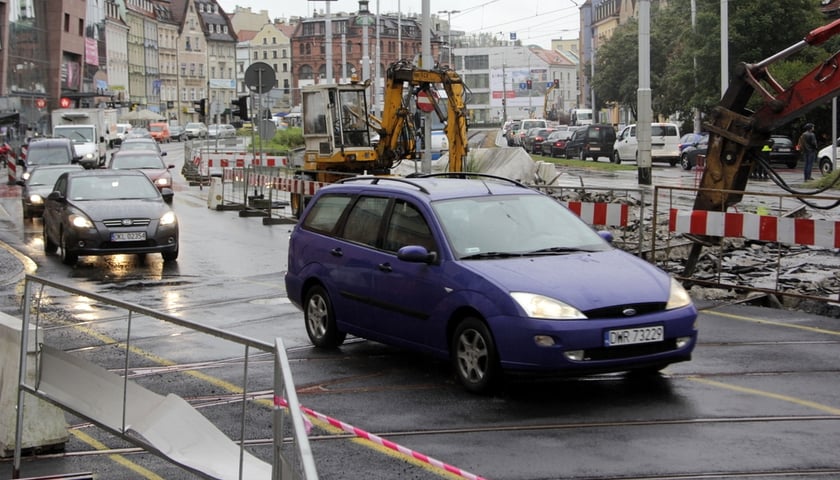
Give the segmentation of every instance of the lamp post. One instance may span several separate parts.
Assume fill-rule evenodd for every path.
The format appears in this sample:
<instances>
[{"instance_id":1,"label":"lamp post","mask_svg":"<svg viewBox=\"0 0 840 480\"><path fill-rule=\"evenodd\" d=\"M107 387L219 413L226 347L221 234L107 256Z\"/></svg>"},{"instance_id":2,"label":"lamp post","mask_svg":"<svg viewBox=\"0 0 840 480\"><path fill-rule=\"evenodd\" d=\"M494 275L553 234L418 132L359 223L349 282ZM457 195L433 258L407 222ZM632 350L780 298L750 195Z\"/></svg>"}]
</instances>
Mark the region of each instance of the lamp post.
<instances>
[{"instance_id":1,"label":"lamp post","mask_svg":"<svg viewBox=\"0 0 840 480\"><path fill-rule=\"evenodd\" d=\"M451 31L451 15L459 13L461 12L458 10L444 10L436 12L439 14L447 14L447 33L448 55L448 63L450 68L454 68L452 64L452 54Z\"/></svg>"},{"instance_id":2,"label":"lamp post","mask_svg":"<svg viewBox=\"0 0 840 480\"><path fill-rule=\"evenodd\" d=\"M370 14L368 6L369 0L359 0L359 10L357 20L356 19L357 24L363 26L362 43L362 77L360 80L364 82L370 78L369 38L368 28L370 24Z\"/></svg>"}]
</instances>

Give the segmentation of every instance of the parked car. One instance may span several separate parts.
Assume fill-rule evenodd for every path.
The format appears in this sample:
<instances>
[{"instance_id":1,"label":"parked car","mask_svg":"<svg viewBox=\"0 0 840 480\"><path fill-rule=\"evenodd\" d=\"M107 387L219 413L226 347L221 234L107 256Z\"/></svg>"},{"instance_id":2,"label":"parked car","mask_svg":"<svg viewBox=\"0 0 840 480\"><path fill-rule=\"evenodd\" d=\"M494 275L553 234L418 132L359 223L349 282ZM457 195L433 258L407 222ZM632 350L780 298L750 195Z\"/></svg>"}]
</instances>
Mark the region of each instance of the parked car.
<instances>
[{"instance_id":1,"label":"parked car","mask_svg":"<svg viewBox=\"0 0 840 480\"><path fill-rule=\"evenodd\" d=\"M691 145L685 146L680 155L680 165L685 170L690 170L698 165L697 157L700 155L706 156L708 149L709 136L705 135L699 139L699 141Z\"/></svg>"},{"instance_id":2,"label":"parked car","mask_svg":"<svg viewBox=\"0 0 840 480\"><path fill-rule=\"evenodd\" d=\"M557 130L550 133L548 137L543 142L541 148L542 154L553 157L566 157L566 144L573 131L567 130Z\"/></svg>"},{"instance_id":3,"label":"parked car","mask_svg":"<svg viewBox=\"0 0 840 480\"><path fill-rule=\"evenodd\" d=\"M171 137L170 129L168 124L164 122L154 122L149 124L149 130L152 138L153 138L157 141L162 143L170 141Z\"/></svg>"},{"instance_id":4,"label":"parked car","mask_svg":"<svg viewBox=\"0 0 840 480\"><path fill-rule=\"evenodd\" d=\"M184 126L178 125L170 125L170 138L175 141L180 142L186 139L186 132Z\"/></svg>"},{"instance_id":5,"label":"parked car","mask_svg":"<svg viewBox=\"0 0 840 480\"><path fill-rule=\"evenodd\" d=\"M208 128L204 123L200 122L190 122L185 125L185 129L186 135L188 139L203 138L207 138Z\"/></svg>"},{"instance_id":6,"label":"parked car","mask_svg":"<svg viewBox=\"0 0 840 480\"><path fill-rule=\"evenodd\" d=\"M48 165L68 165L81 162L81 158L76 152L75 148L71 140L67 138L57 138L37 137L30 140L25 149L25 154L16 162L23 167L22 179L27 180L30 170L37 166Z\"/></svg>"},{"instance_id":7,"label":"parked car","mask_svg":"<svg viewBox=\"0 0 840 480\"><path fill-rule=\"evenodd\" d=\"M832 146L830 145L825 147L818 152L817 157L816 165L824 176L830 174L834 169L838 159L840 159L840 138L837 138L835 145L835 154L833 159L832 156Z\"/></svg>"},{"instance_id":8,"label":"parked car","mask_svg":"<svg viewBox=\"0 0 840 480\"><path fill-rule=\"evenodd\" d=\"M172 189L172 175L169 169L174 169L175 165L168 165L163 161L162 157L155 152L149 150L139 151L124 151L120 150L112 155L106 167L115 170L139 170L148 176L159 190ZM166 200L171 201L172 195Z\"/></svg>"},{"instance_id":9,"label":"parked car","mask_svg":"<svg viewBox=\"0 0 840 480\"><path fill-rule=\"evenodd\" d=\"M542 154L542 144L550 133L554 131L552 128L536 128L530 130L528 134L524 139L523 148L528 152L532 154Z\"/></svg>"},{"instance_id":10,"label":"parked car","mask_svg":"<svg viewBox=\"0 0 840 480\"><path fill-rule=\"evenodd\" d=\"M603 124L593 124L582 126L575 130L566 144L566 156L569 158L577 158L584 161L589 157L596 161L601 157L607 157L611 163L614 161L613 152L613 146L616 140L616 133L613 125Z\"/></svg>"},{"instance_id":11,"label":"parked car","mask_svg":"<svg viewBox=\"0 0 840 480\"><path fill-rule=\"evenodd\" d=\"M692 133L685 133L680 139L678 144L678 148L681 155L684 150L697 144L701 142L704 137L708 139L708 132Z\"/></svg>"},{"instance_id":12,"label":"parked car","mask_svg":"<svg viewBox=\"0 0 840 480\"><path fill-rule=\"evenodd\" d=\"M163 198L172 194L170 189L160 192L146 175L138 171L96 169L62 173L55 184L54 191L47 196L43 217L43 231L44 249L46 253L54 253L60 249L63 263L73 266L82 255L135 254L161 253L165 261L176 261L179 250L179 230L177 217Z\"/></svg>"},{"instance_id":13,"label":"parked car","mask_svg":"<svg viewBox=\"0 0 840 480\"><path fill-rule=\"evenodd\" d=\"M519 183L477 174L465 180L456 173L413 178L355 177L321 188L309 203L290 236L285 284L289 300L304 311L304 324L311 342L318 348L334 348L342 344L348 334L423 352L451 361L457 378L470 391L485 392L493 388L504 372L536 374L583 374L616 371L657 371L672 363L689 360L697 338L697 311L685 289L669 275L647 261L611 246L609 232L598 233L555 199Z\"/></svg>"},{"instance_id":14,"label":"parked car","mask_svg":"<svg viewBox=\"0 0 840 480\"><path fill-rule=\"evenodd\" d=\"M680 137L678 125L671 123L651 123L651 158L653 162L667 162L671 166L675 166L680 160L679 141ZM626 127L622 130L615 143L615 151L614 156L617 164L624 160L633 161L638 161L637 126L633 124Z\"/></svg>"},{"instance_id":15,"label":"parked car","mask_svg":"<svg viewBox=\"0 0 840 480\"><path fill-rule=\"evenodd\" d=\"M51 193L58 177L65 172L72 171L85 170L80 164L71 164L69 165L46 165L33 167L28 173L28 179L16 181L22 188L21 196L22 214L23 219L40 218L43 214L45 198Z\"/></svg>"},{"instance_id":16,"label":"parked car","mask_svg":"<svg viewBox=\"0 0 840 480\"><path fill-rule=\"evenodd\" d=\"M799 160L800 154L791 138L783 135L771 135L769 145L771 149L769 153L769 163L774 164L782 163L788 168L796 168Z\"/></svg>"},{"instance_id":17,"label":"parked car","mask_svg":"<svg viewBox=\"0 0 840 480\"><path fill-rule=\"evenodd\" d=\"M213 124L208 127L207 134L207 138L232 138L236 136L236 129L232 125L228 124Z\"/></svg>"}]
</instances>

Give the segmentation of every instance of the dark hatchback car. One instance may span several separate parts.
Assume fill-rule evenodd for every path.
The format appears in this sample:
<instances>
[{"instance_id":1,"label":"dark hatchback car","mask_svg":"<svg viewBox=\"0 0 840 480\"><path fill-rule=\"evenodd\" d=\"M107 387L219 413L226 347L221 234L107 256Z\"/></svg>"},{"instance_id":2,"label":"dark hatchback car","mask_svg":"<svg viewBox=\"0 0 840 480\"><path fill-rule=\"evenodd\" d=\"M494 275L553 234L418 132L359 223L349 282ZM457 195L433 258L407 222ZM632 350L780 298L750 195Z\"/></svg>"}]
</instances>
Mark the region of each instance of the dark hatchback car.
<instances>
[{"instance_id":1,"label":"dark hatchback car","mask_svg":"<svg viewBox=\"0 0 840 480\"><path fill-rule=\"evenodd\" d=\"M554 130L550 128L537 128L531 130L523 139L523 148L528 152L532 154L542 154L542 144L545 140Z\"/></svg>"},{"instance_id":2,"label":"dark hatchback car","mask_svg":"<svg viewBox=\"0 0 840 480\"><path fill-rule=\"evenodd\" d=\"M569 138L572 135L573 131L565 130L555 130L549 134L549 135L543 142L540 149L542 155L553 157L565 157L566 153L566 145Z\"/></svg>"},{"instance_id":3,"label":"dark hatchback car","mask_svg":"<svg viewBox=\"0 0 840 480\"><path fill-rule=\"evenodd\" d=\"M783 135L772 135L768 144L771 149L768 156L770 164L783 164L789 168L796 168L798 163L800 154L791 138Z\"/></svg>"},{"instance_id":4,"label":"dark hatchback car","mask_svg":"<svg viewBox=\"0 0 840 480\"><path fill-rule=\"evenodd\" d=\"M613 149L616 139L616 133L615 129L612 125L602 124L593 124L582 127L575 131L567 142L566 147L566 154L567 158L577 158L584 161L591 157L595 162L601 157L607 157L610 162L614 162Z\"/></svg>"},{"instance_id":5,"label":"dark hatchback car","mask_svg":"<svg viewBox=\"0 0 840 480\"><path fill-rule=\"evenodd\" d=\"M26 180L28 176L28 171L37 166L48 165L68 165L80 162L81 157L76 153L75 148L71 140L66 138L40 138L30 140L25 149L25 155L17 162L24 167L23 180Z\"/></svg>"},{"instance_id":6,"label":"dark hatchback car","mask_svg":"<svg viewBox=\"0 0 840 480\"><path fill-rule=\"evenodd\" d=\"M647 261L609 245L610 234L599 234L557 200L511 180L476 174L467 179L456 173L407 179L392 177L356 177L319 189L291 233L285 286L290 301L303 310L305 327L312 343L319 348L337 348L349 334L425 353L451 361L457 379L470 391L487 392L507 373L578 375L621 371L656 372L671 363L689 360L697 338L697 311L686 291L676 280Z\"/></svg>"},{"instance_id":7,"label":"dark hatchback car","mask_svg":"<svg viewBox=\"0 0 840 480\"><path fill-rule=\"evenodd\" d=\"M172 194L167 188L162 196L146 175L138 171L94 169L77 172L63 173L55 183L54 191L47 196L43 218L43 238L45 253L54 253L60 248L62 261L69 265L74 265L81 255L136 254L161 253L165 261L176 261L179 250L179 230L177 218L172 210L164 200L164 196Z\"/></svg>"},{"instance_id":8,"label":"dark hatchback car","mask_svg":"<svg viewBox=\"0 0 840 480\"><path fill-rule=\"evenodd\" d=\"M59 176L64 172L84 170L80 164L72 164L70 165L46 165L33 167L30 171L27 172L28 176L27 180L20 180L16 183L23 187L21 194L22 215L23 219L40 218L43 214L45 198L53 191L54 185Z\"/></svg>"},{"instance_id":9,"label":"dark hatchback car","mask_svg":"<svg viewBox=\"0 0 840 480\"><path fill-rule=\"evenodd\" d=\"M699 138L697 142L685 146L680 153L680 165L685 170L690 170L698 165L698 156L707 154L708 149L709 135L707 134Z\"/></svg>"}]
</instances>

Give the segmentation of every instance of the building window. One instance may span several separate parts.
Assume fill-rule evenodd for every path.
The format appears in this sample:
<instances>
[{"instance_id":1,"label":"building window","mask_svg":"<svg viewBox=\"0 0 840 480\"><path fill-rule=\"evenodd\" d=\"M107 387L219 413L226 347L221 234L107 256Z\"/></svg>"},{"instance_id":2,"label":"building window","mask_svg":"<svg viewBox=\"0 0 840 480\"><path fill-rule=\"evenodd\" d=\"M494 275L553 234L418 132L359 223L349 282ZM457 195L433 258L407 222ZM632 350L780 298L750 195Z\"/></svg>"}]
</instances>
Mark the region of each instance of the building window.
<instances>
[{"instance_id":1,"label":"building window","mask_svg":"<svg viewBox=\"0 0 840 480\"><path fill-rule=\"evenodd\" d=\"M276 50L272 52L273 54L273 58L276 59L278 58L277 52Z\"/></svg>"},{"instance_id":2,"label":"building window","mask_svg":"<svg viewBox=\"0 0 840 480\"><path fill-rule=\"evenodd\" d=\"M253 59L256 60L258 60L258 52L255 51L253 55Z\"/></svg>"},{"instance_id":3,"label":"building window","mask_svg":"<svg viewBox=\"0 0 840 480\"><path fill-rule=\"evenodd\" d=\"M267 45L267 38L263 38L262 41L263 45Z\"/></svg>"},{"instance_id":4,"label":"building window","mask_svg":"<svg viewBox=\"0 0 840 480\"><path fill-rule=\"evenodd\" d=\"M263 57L261 58L266 59L267 59L267 52L265 51L263 51Z\"/></svg>"},{"instance_id":5,"label":"building window","mask_svg":"<svg viewBox=\"0 0 840 480\"><path fill-rule=\"evenodd\" d=\"M83 36L84 36L84 19L81 19L81 17L78 21L78 35Z\"/></svg>"},{"instance_id":6,"label":"building window","mask_svg":"<svg viewBox=\"0 0 840 480\"><path fill-rule=\"evenodd\" d=\"M69 33L70 25L70 15L66 13L64 15L64 32Z\"/></svg>"},{"instance_id":7,"label":"building window","mask_svg":"<svg viewBox=\"0 0 840 480\"><path fill-rule=\"evenodd\" d=\"M272 37L272 44L277 44L276 37Z\"/></svg>"}]
</instances>

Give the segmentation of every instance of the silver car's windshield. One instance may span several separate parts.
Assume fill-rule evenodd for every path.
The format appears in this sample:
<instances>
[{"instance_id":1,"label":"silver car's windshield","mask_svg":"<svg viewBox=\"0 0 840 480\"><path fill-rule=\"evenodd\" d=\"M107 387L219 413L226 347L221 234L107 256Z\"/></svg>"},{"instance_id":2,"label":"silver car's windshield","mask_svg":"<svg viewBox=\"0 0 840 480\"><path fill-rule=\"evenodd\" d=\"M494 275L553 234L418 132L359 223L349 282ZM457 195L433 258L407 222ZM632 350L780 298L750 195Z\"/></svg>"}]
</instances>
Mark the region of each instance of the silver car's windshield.
<instances>
[{"instance_id":1,"label":"silver car's windshield","mask_svg":"<svg viewBox=\"0 0 840 480\"><path fill-rule=\"evenodd\" d=\"M569 252L610 250L611 246L573 213L553 199L540 195L495 195L478 197L435 201L433 207L446 233L449 243L458 258L490 258L514 256L564 254Z\"/></svg>"}]
</instances>

